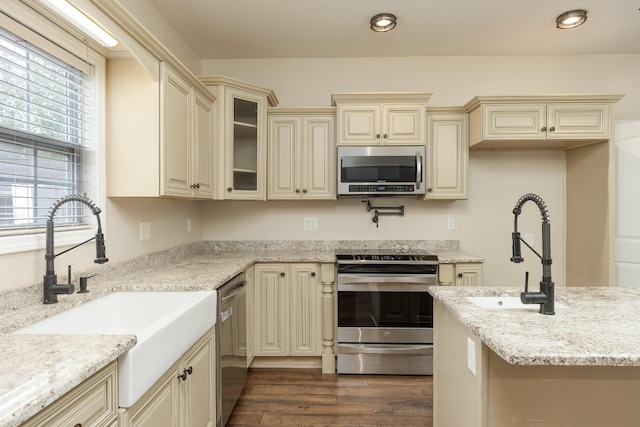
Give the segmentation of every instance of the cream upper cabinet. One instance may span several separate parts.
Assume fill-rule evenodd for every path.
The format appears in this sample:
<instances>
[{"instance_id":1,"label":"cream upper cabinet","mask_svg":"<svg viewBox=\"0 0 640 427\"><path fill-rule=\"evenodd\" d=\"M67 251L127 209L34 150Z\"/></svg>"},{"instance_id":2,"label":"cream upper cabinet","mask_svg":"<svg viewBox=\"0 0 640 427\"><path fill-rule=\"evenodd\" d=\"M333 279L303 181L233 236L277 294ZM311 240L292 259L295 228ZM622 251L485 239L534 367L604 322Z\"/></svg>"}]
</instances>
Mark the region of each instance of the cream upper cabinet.
<instances>
[{"instance_id":1,"label":"cream upper cabinet","mask_svg":"<svg viewBox=\"0 0 640 427\"><path fill-rule=\"evenodd\" d=\"M120 427L188 427L195 426L212 427L216 425L215 349L213 328L200 339L131 407L120 411L118 419Z\"/></svg>"},{"instance_id":2,"label":"cream upper cabinet","mask_svg":"<svg viewBox=\"0 0 640 427\"><path fill-rule=\"evenodd\" d=\"M469 158L468 153L468 114L464 112L446 111L434 111L427 112L427 126L428 130L427 147L428 168L426 172L427 188L424 199L467 199Z\"/></svg>"},{"instance_id":3,"label":"cream upper cabinet","mask_svg":"<svg viewBox=\"0 0 640 427\"><path fill-rule=\"evenodd\" d=\"M268 199L273 200L336 199L335 170L336 166L335 139L335 116L332 109L302 110L281 110L271 109L269 113L268 176Z\"/></svg>"},{"instance_id":4,"label":"cream upper cabinet","mask_svg":"<svg viewBox=\"0 0 640 427\"><path fill-rule=\"evenodd\" d=\"M319 268L318 264L255 264L255 356L320 356L322 351L321 320L321 286L318 275Z\"/></svg>"},{"instance_id":5,"label":"cream upper cabinet","mask_svg":"<svg viewBox=\"0 0 640 427\"><path fill-rule=\"evenodd\" d=\"M493 149L497 148L518 149L569 149L610 139L611 134L610 130L613 122L613 104L622 97L618 95L570 95L542 96L503 96L477 97L466 105L470 115L470 146L475 149Z\"/></svg>"},{"instance_id":6,"label":"cream upper cabinet","mask_svg":"<svg viewBox=\"0 0 640 427\"><path fill-rule=\"evenodd\" d=\"M277 99L271 90L224 77L201 77L200 79L219 100L217 111L218 134L217 155L216 154L218 172L215 177L215 181L220 183L215 190L215 199L226 199L266 200L267 146L267 107L277 105Z\"/></svg>"},{"instance_id":7,"label":"cream upper cabinet","mask_svg":"<svg viewBox=\"0 0 640 427\"><path fill-rule=\"evenodd\" d=\"M163 196L193 198L212 198L214 131L214 113L215 97L203 87L196 87L184 76L173 70L164 63L160 63L159 81L154 80L135 59L112 59L107 62L107 117L107 195L114 197L156 197Z\"/></svg>"},{"instance_id":8,"label":"cream upper cabinet","mask_svg":"<svg viewBox=\"0 0 640 427\"><path fill-rule=\"evenodd\" d=\"M426 104L431 95L427 93L374 93L362 94L353 93L349 94L332 94L332 103L337 107L337 145L370 145L385 144L408 145L424 145L426 141Z\"/></svg>"}]
</instances>

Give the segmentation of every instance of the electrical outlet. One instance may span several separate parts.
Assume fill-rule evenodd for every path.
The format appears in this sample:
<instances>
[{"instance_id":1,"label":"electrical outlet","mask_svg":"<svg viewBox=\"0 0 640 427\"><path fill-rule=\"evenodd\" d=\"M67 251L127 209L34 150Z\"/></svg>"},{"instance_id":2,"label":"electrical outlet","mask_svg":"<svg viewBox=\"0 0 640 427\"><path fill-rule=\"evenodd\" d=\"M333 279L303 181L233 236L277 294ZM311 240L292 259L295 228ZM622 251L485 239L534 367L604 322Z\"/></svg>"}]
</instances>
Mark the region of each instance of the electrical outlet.
<instances>
[{"instance_id":1,"label":"electrical outlet","mask_svg":"<svg viewBox=\"0 0 640 427\"><path fill-rule=\"evenodd\" d=\"M148 222L142 221L144 222L140 222L140 241L150 240L151 236L151 226L150 222Z\"/></svg>"},{"instance_id":2,"label":"electrical outlet","mask_svg":"<svg viewBox=\"0 0 640 427\"><path fill-rule=\"evenodd\" d=\"M455 228L455 222L454 218L448 218L447 222L447 226L448 230L454 230Z\"/></svg>"},{"instance_id":3,"label":"electrical outlet","mask_svg":"<svg viewBox=\"0 0 640 427\"><path fill-rule=\"evenodd\" d=\"M532 233L525 233L524 238L525 242L531 246L535 245L534 244L534 234Z\"/></svg>"},{"instance_id":4,"label":"electrical outlet","mask_svg":"<svg viewBox=\"0 0 640 427\"><path fill-rule=\"evenodd\" d=\"M475 376L476 374L476 347L474 341L468 337L467 340L467 366L471 373Z\"/></svg>"},{"instance_id":5,"label":"electrical outlet","mask_svg":"<svg viewBox=\"0 0 640 427\"><path fill-rule=\"evenodd\" d=\"M318 226L318 218L316 217L304 217L303 226L304 230L317 230Z\"/></svg>"},{"instance_id":6,"label":"electrical outlet","mask_svg":"<svg viewBox=\"0 0 640 427\"><path fill-rule=\"evenodd\" d=\"M192 230L192 221L191 219L187 219L187 232L191 232Z\"/></svg>"}]
</instances>

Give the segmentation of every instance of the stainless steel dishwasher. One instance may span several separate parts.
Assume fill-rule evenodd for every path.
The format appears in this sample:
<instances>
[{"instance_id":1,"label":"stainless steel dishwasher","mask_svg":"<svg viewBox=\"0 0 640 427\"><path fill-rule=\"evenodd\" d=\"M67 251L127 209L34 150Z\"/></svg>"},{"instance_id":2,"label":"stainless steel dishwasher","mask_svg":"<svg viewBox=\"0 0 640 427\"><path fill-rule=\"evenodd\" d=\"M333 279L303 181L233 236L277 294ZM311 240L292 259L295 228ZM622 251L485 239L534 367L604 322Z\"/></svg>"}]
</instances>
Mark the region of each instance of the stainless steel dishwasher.
<instances>
[{"instance_id":1,"label":"stainless steel dishwasher","mask_svg":"<svg viewBox=\"0 0 640 427\"><path fill-rule=\"evenodd\" d=\"M245 274L241 273L217 289L218 300L217 304L218 312L216 327L217 381L217 426L222 427L226 424L242 392L247 380L246 317L246 281Z\"/></svg>"}]
</instances>

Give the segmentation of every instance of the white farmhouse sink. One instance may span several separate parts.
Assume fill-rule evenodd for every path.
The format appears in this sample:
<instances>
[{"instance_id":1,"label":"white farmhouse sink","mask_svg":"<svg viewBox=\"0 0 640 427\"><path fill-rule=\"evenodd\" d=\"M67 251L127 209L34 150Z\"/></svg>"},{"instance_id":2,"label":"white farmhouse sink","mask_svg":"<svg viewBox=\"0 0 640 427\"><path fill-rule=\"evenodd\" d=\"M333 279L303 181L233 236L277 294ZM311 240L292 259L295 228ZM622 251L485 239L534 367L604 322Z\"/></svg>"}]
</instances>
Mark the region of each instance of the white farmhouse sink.
<instances>
[{"instance_id":1,"label":"white farmhouse sink","mask_svg":"<svg viewBox=\"0 0 640 427\"><path fill-rule=\"evenodd\" d=\"M174 363L206 332L216 323L216 291L172 292L150 292L116 292L78 306L13 332L21 334L66 334L105 335L128 334L137 336L137 344L118 359L119 407L129 407L139 399L168 368Z\"/></svg>"},{"instance_id":2,"label":"white farmhouse sink","mask_svg":"<svg viewBox=\"0 0 640 427\"><path fill-rule=\"evenodd\" d=\"M524 309L539 310L539 304L523 304L520 299L520 297L509 297L487 296L481 297L466 297L466 299L481 308L500 309ZM567 308L567 306L556 301L554 305L555 309L560 309Z\"/></svg>"}]
</instances>

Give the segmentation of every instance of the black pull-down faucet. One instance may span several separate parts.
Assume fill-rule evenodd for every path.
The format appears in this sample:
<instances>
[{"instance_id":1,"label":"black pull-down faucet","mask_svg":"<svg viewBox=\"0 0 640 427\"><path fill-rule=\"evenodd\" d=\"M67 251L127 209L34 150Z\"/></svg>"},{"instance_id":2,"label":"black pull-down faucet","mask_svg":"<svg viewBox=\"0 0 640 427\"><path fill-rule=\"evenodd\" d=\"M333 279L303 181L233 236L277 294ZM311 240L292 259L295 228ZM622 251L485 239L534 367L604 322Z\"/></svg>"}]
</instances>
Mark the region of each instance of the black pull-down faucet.
<instances>
[{"instance_id":1,"label":"black pull-down faucet","mask_svg":"<svg viewBox=\"0 0 640 427\"><path fill-rule=\"evenodd\" d=\"M71 281L71 277L68 278L69 283L65 284L58 284L54 268L54 260L57 256L76 248L92 240L96 239L96 258L94 262L100 264L108 262L105 252L104 236L102 232L100 217L101 210L90 200L86 196L74 195L68 195L55 202L49 213L49 217L46 223L46 246L45 250L46 270L43 280L44 304L53 304L58 302L57 294L70 294L74 292L74 287ZM88 206L97 219L97 231L94 237L76 245L57 254L54 254L54 228L53 219L56 212L60 206L69 202L79 202Z\"/></svg>"},{"instance_id":2,"label":"black pull-down faucet","mask_svg":"<svg viewBox=\"0 0 640 427\"><path fill-rule=\"evenodd\" d=\"M551 315L555 314L554 307L554 284L551 277L551 266L552 262L551 255L550 232L550 226L547 207L541 197L533 193L529 193L522 196L517 202L513 210L514 216L514 231L512 234L512 256L511 261L515 263L520 263L525 260L521 255L521 249L520 242L524 242L526 246L534 252L541 260L543 271L539 292L528 292L528 279L525 285L525 291L521 293L521 300L523 304L539 304L540 308L539 313ZM528 201L533 201L539 208L542 218L542 256L537 252L525 241L521 238L517 228L517 220L523 206Z\"/></svg>"}]
</instances>

